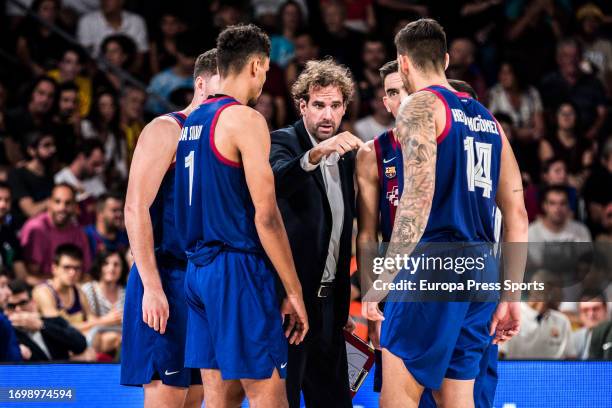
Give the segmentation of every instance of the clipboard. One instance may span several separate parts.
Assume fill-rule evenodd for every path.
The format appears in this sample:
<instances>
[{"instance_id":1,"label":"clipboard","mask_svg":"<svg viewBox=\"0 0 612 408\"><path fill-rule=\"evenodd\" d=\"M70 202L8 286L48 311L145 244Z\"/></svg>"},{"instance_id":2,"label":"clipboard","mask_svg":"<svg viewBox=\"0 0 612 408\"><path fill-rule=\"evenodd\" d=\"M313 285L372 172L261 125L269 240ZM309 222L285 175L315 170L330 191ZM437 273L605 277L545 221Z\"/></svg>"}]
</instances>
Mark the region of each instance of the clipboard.
<instances>
[{"instance_id":1,"label":"clipboard","mask_svg":"<svg viewBox=\"0 0 612 408\"><path fill-rule=\"evenodd\" d=\"M349 387L353 398L366 378L374 363L375 359L374 349L357 336L347 331L344 331L344 335L346 344L346 348L348 368L348 373Z\"/></svg>"}]
</instances>

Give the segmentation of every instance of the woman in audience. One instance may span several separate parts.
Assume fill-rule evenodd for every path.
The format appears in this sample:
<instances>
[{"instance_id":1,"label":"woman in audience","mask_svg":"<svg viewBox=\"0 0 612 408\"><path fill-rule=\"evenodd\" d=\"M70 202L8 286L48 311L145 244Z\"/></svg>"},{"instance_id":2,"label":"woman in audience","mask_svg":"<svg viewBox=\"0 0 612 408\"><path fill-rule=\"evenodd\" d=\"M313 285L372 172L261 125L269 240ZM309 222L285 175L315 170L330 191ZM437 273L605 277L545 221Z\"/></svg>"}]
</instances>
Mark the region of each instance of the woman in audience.
<instances>
[{"instance_id":1,"label":"woman in audience","mask_svg":"<svg viewBox=\"0 0 612 408\"><path fill-rule=\"evenodd\" d=\"M121 326L125 293L125 287L128 270L122 254L118 251L100 252L91 270L93 280L82 285L82 289L86 297L91 313L105 323L92 328L87 335L88 341L98 353L98 360L111 357L121 344ZM100 353L106 355L101 357Z\"/></svg>"},{"instance_id":2,"label":"woman in audience","mask_svg":"<svg viewBox=\"0 0 612 408\"><path fill-rule=\"evenodd\" d=\"M557 110L554 131L545 139L540 140L539 155L541 162L545 162L553 157L559 157L566 163L569 176L569 184L578 189L581 189L593 160L593 143L582 137L579 131L580 128L577 116L577 111L573 104L566 102L561 104Z\"/></svg>"},{"instance_id":3,"label":"woman in audience","mask_svg":"<svg viewBox=\"0 0 612 408\"><path fill-rule=\"evenodd\" d=\"M301 8L295 1L289 0L281 8L279 12L280 28L280 33L276 35L271 36L271 50L270 59L280 67L284 69L293 58L295 53L294 40L296 35L302 27L303 23L303 18Z\"/></svg>"},{"instance_id":4,"label":"woman in audience","mask_svg":"<svg viewBox=\"0 0 612 408\"><path fill-rule=\"evenodd\" d=\"M498 75L498 83L491 88L489 96L489 109L493 112L502 112L508 115L512 118L516 138L523 140L539 140L544 134L544 120L542 103L539 93L534 87L523 84L522 75L518 74L516 66L508 62L503 62Z\"/></svg>"},{"instance_id":5,"label":"woman in audience","mask_svg":"<svg viewBox=\"0 0 612 408\"><path fill-rule=\"evenodd\" d=\"M137 47L133 40L128 36L121 34L117 34L106 37L101 46L101 53L109 64L116 68L122 69L131 73L131 69L135 63L137 52ZM109 90L113 91L117 94L121 93L123 83L120 77L116 74L114 69L105 68L96 72L93 79L93 87L94 93L98 93L104 90Z\"/></svg>"},{"instance_id":6,"label":"woman in audience","mask_svg":"<svg viewBox=\"0 0 612 408\"><path fill-rule=\"evenodd\" d=\"M151 42L149 55L150 63L150 70L152 76L165 69L174 66L176 63L177 52L176 47L176 39L179 34L186 31L186 26L179 15L171 11L167 11L162 14L159 26L158 36Z\"/></svg>"}]
</instances>

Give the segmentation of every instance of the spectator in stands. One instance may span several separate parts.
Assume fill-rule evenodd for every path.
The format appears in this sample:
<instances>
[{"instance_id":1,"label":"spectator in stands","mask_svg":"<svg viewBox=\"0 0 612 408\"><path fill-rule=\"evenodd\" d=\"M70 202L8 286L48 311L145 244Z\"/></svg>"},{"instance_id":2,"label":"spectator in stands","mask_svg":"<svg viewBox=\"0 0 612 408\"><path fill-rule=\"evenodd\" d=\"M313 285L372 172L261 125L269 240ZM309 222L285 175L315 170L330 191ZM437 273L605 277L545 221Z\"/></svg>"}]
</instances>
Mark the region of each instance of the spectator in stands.
<instances>
[{"instance_id":1,"label":"spectator in stands","mask_svg":"<svg viewBox=\"0 0 612 408\"><path fill-rule=\"evenodd\" d=\"M30 273L41 278L47 278L51 276L53 259L57 248L65 244L71 244L79 248L82 253L80 261L84 263L86 268L90 266L91 260L87 236L77 224L75 219L77 206L76 201L76 193L72 186L67 184L59 184L54 187L49 202L48 211L40 214L27 221L21 232L21 243Z\"/></svg>"},{"instance_id":2,"label":"spectator in stands","mask_svg":"<svg viewBox=\"0 0 612 408\"><path fill-rule=\"evenodd\" d=\"M19 228L27 218L36 216L47 210L48 200L54 185L52 171L53 161L56 149L53 136L49 133L36 132L29 135L27 152L29 159L24 166L15 168L9 173L8 181L13 193L13 205L16 227Z\"/></svg>"},{"instance_id":3,"label":"spectator in stands","mask_svg":"<svg viewBox=\"0 0 612 408\"><path fill-rule=\"evenodd\" d=\"M601 232L597 236L595 240L597 242L608 243L612 243L612 200L604 208L602 217L601 222Z\"/></svg>"},{"instance_id":4,"label":"spectator in stands","mask_svg":"<svg viewBox=\"0 0 612 408\"><path fill-rule=\"evenodd\" d=\"M558 112L559 106L568 101L572 102L577 110L577 115L581 123L585 124L585 137L589 140L595 140L604 124L607 112L604 87L595 76L583 73L580 69L579 64L581 57L580 47L574 39L566 39L558 42L556 58L558 70L544 77L540 90L545 107L551 112Z\"/></svg>"},{"instance_id":5,"label":"spectator in stands","mask_svg":"<svg viewBox=\"0 0 612 408\"><path fill-rule=\"evenodd\" d=\"M359 112L361 117L373 113L372 102L376 101L380 102L382 100L376 94L383 85L379 72L380 67L386 62L386 49L382 39L374 37L368 37L364 43L362 53L362 64L363 68L356 74L356 80L359 88L360 108Z\"/></svg>"},{"instance_id":6,"label":"spectator in stands","mask_svg":"<svg viewBox=\"0 0 612 408\"><path fill-rule=\"evenodd\" d=\"M27 347L31 352L31 356L27 360L31 362L69 360L71 356L83 353L87 347L86 339L80 332L61 316L47 317L42 317L37 310L37 306L32 300L31 290L25 281L15 280L10 283L11 294L7 309L9 318L16 330L17 337L20 344Z\"/></svg>"},{"instance_id":7,"label":"spectator in stands","mask_svg":"<svg viewBox=\"0 0 612 408\"><path fill-rule=\"evenodd\" d=\"M108 91L104 91L95 97L92 109L89 116L81 122L81 131L83 139L96 139L101 141L104 145L106 167L108 175L106 178L112 180L118 178L126 180L128 171L127 166L127 145L125 139L122 138L119 123L119 111L118 102L114 94Z\"/></svg>"},{"instance_id":8,"label":"spectator in stands","mask_svg":"<svg viewBox=\"0 0 612 408\"><path fill-rule=\"evenodd\" d=\"M383 100L386 96L385 91L383 87L378 87L374 95L374 98L370 100L372 114L358 120L355 124L355 131L357 136L364 142L371 140L393 126L394 121L392 116L384 105Z\"/></svg>"},{"instance_id":9,"label":"spectator in stands","mask_svg":"<svg viewBox=\"0 0 612 408\"><path fill-rule=\"evenodd\" d=\"M80 43L96 55L99 53L101 45L105 38L111 35L118 34L123 34L131 38L137 47L138 53L136 66L141 66L143 56L149 49L149 45L147 35L147 28L142 16L123 10L124 0L101 0L101 9L84 15L80 19L78 25L77 36Z\"/></svg>"},{"instance_id":10,"label":"spectator in stands","mask_svg":"<svg viewBox=\"0 0 612 408\"><path fill-rule=\"evenodd\" d=\"M124 88L120 100L120 109L119 113L120 123L120 128L127 147L128 166L131 160L136 144L138 137L145 125L143 115L143 110L146 98L146 93L141 89L131 86Z\"/></svg>"},{"instance_id":11,"label":"spectator in stands","mask_svg":"<svg viewBox=\"0 0 612 408\"><path fill-rule=\"evenodd\" d=\"M294 44L295 35L303 28L304 21L301 9L298 3L292 0L289 0L282 5L278 13L279 19L279 34L270 36L271 43L270 60L280 67L284 69L293 58L295 53Z\"/></svg>"},{"instance_id":12,"label":"spectator in stands","mask_svg":"<svg viewBox=\"0 0 612 408\"><path fill-rule=\"evenodd\" d=\"M319 42L321 45L321 54L324 56L330 55L338 62L348 66L353 72L357 72L361 69L360 54L363 44L363 34L345 26L346 16L346 7L340 0L333 0L325 3L322 7L322 13L324 26L324 30Z\"/></svg>"},{"instance_id":13,"label":"spectator in stands","mask_svg":"<svg viewBox=\"0 0 612 408\"><path fill-rule=\"evenodd\" d=\"M578 209L578 193L576 189L568 184L568 175L565 162L561 159L557 157L553 157L542 164L542 173L541 178L542 182L540 185L534 184L529 185L525 191L525 203L530 223L541 213L541 191L549 186L562 186L568 191L569 208L576 217Z\"/></svg>"},{"instance_id":14,"label":"spectator in stands","mask_svg":"<svg viewBox=\"0 0 612 408\"><path fill-rule=\"evenodd\" d=\"M189 88L193 88L193 68L197 57L200 53L199 45L194 40L194 35L189 33L184 33L177 36L176 55L177 61L175 65L159 73L152 78L148 88L148 92L156 94L150 96L146 104L147 111L155 115L159 115L168 112L170 108L167 102L170 94L176 89L185 87ZM167 101L160 100L160 97L164 98Z\"/></svg>"},{"instance_id":15,"label":"spectator in stands","mask_svg":"<svg viewBox=\"0 0 612 408\"><path fill-rule=\"evenodd\" d=\"M177 61L177 36L187 30L187 26L181 17L174 11L170 9L163 12L159 24L159 33L150 44L149 60L151 73L154 75L161 71L171 67L175 65Z\"/></svg>"},{"instance_id":16,"label":"spectator in stands","mask_svg":"<svg viewBox=\"0 0 612 408\"><path fill-rule=\"evenodd\" d=\"M11 271L13 275L29 281L30 284L35 284L39 282L35 280L31 280L26 267L23 256L21 246L17 237L17 233L10 213L12 201L10 186L4 182L0 182L0 269L5 269Z\"/></svg>"},{"instance_id":17,"label":"spectator in stands","mask_svg":"<svg viewBox=\"0 0 612 408\"><path fill-rule=\"evenodd\" d=\"M73 82L65 82L58 87L57 108L53 117L52 122L53 135L58 149L56 156L59 162L63 164L67 164L71 162L74 156L74 152L77 142L80 138L81 119L80 114L78 94L79 91L77 85Z\"/></svg>"},{"instance_id":18,"label":"spectator in stands","mask_svg":"<svg viewBox=\"0 0 612 408\"><path fill-rule=\"evenodd\" d=\"M538 153L539 141L528 139L520 139L515 137L515 131L512 118L505 113L493 111L492 113L502 128L513 149L522 177L524 185L538 183L540 175L541 167Z\"/></svg>"},{"instance_id":19,"label":"spectator in stands","mask_svg":"<svg viewBox=\"0 0 612 408\"><path fill-rule=\"evenodd\" d=\"M548 186L542 193L542 215L535 221L530 224L528 231L529 243L537 243L529 246L529 256L530 260L534 265L538 266L542 265L544 261L551 262L559 259L567 248L562 245L551 245L547 246L542 243L555 242L591 242L591 235L586 226L578 221L571 219L571 212L569 206L568 192L566 188L559 186Z\"/></svg>"},{"instance_id":20,"label":"spectator in stands","mask_svg":"<svg viewBox=\"0 0 612 408\"><path fill-rule=\"evenodd\" d=\"M558 300L541 301L543 294L532 290L529 302L521 302L521 329L519 334L500 346L500 353L508 359L567 359L576 357L576 352L571 337L571 324L568 318L562 313L558 311ZM542 274L538 273L533 279L543 283ZM550 288L548 282L544 282L546 289Z\"/></svg>"},{"instance_id":21,"label":"spectator in stands","mask_svg":"<svg viewBox=\"0 0 612 408\"><path fill-rule=\"evenodd\" d=\"M23 67L31 71L33 76L38 76L42 75L59 61L63 51L67 44L63 39L39 22L32 18L27 18L20 30L17 40L16 53ZM47 24L55 25L59 23L57 18L60 6L60 0L35 0L29 8L40 17Z\"/></svg>"},{"instance_id":22,"label":"spectator in stands","mask_svg":"<svg viewBox=\"0 0 612 408\"><path fill-rule=\"evenodd\" d=\"M578 39L583 50L583 58L590 63L595 74L608 91L608 95L612 96L612 42L603 36L600 30L603 21L604 15L600 8L594 4L590 3L579 8L576 14L580 29Z\"/></svg>"},{"instance_id":23,"label":"spectator in stands","mask_svg":"<svg viewBox=\"0 0 612 408\"><path fill-rule=\"evenodd\" d=\"M581 188L588 174L588 169L591 165L593 160L593 142L581 136L579 132L580 126L578 121L576 107L570 102L559 105L557 112L555 125L547 138L541 140L539 150L540 161L544 162L556 156L560 158L566 163L569 176L569 184L577 188Z\"/></svg>"},{"instance_id":24,"label":"spectator in stands","mask_svg":"<svg viewBox=\"0 0 612 408\"><path fill-rule=\"evenodd\" d=\"M5 316L4 311L7 307L8 300L11 293L9 286L9 279L6 270L0 268L0 363L13 362L18 362L22 360L22 356L26 359L30 357L31 353L29 349L20 347L15 331L9 319Z\"/></svg>"},{"instance_id":25,"label":"spectator in stands","mask_svg":"<svg viewBox=\"0 0 612 408\"><path fill-rule=\"evenodd\" d=\"M475 50L473 42L467 38L457 38L450 43L449 52L450 59L448 67L446 71L448 78L462 80L471 85L476 92L480 101L484 101L487 95L487 89L484 77L475 63Z\"/></svg>"},{"instance_id":26,"label":"spectator in stands","mask_svg":"<svg viewBox=\"0 0 612 408\"><path fill-rule=\"evenodd\" d=\"M47 72L47 75L56 81L60 85L66 82L74 82L78 88L79 111L80 117L86 117L89 112L91 106L92 92L92 82L90 78L82 74L83 60L84 58L80 49L72 46L65 49L57 68Z\"/></svg>"},{"instance_id":27,"label":"spectator in stands","mask_svg":"<svg viewBox=\"0 0 612 408\"><path fill-rule=\"evenodd\" d=\"M275 118L275 107L273 97L267 92L262 92L258 99L254 109L261 113L266 120L268 127L271 131L276 129Z\"/></svg>"},{"instance_id":28,"label":"spectator in stands","mask_svg":"<svg viewBox=\"0 0 612 408\"><path fill-rule=\"evenodd\" d=\"M105 164L104 151L104 146L101 141L94 139L88 139L83 142L77 147L73 161L57 173L54 178L56 184L64 183L72 186L77 193L76 200L80 203L88 199L94 200L106 192L106 188L102 176Z\"/></svg>"},{"instance_id":29,"label":"spectator in stands","mask_svg":"<svg viewBox=\"0 0 612 408\"><path fill-rule=\"evenodd\" d=\"M612 136L605 143L601 150L601 158L598 165L594 166L594 170L585 183L583 191L584 198L586 202L589 215L589 219L592 225L597 225L601 223L603 211L604 207L612 201L612 189L609 187L612 186Z\"/></svg>"},{"instance_id":30,"label":"spectator in stands","mask_svg":"<svg viewBox=\"0 0 612 408\"><path fill-rule=\"evenodd\" d=\"M295 35L294 43L295 47L295 55L292 61L288 65L285 71L286 83L288 88L290 88L304 68L308 61L319 58L319 47L315 41L312 34L306 31L301 31Z\"/></svg>"},{"instance_id":31,"label":"spectator in stands","mask_svg":"<svg viewBox=\"0 0 612 408\"><path fill-rule=\"evenodd\" d=\"M594 294L584 293L578 306L580 320L583 327L577 331L572 333L572 340L575 347L578 359L583 360L588 359L592 333L593 329L608 318L608 314L606 298L603 294Z\"/></svg>"},{"instance_id":32,"label":"spectator in stands","mask_svg":"<svg viewBox=\"0 0 612 408\"><path fill-rule=\"evenodd\" d=\"M102 54L106 60L112 67L126 71L131 72L136 50L136 45L130 38L122 34L117 34L105 38L101 46L101 50ZM97 71L93 78L93 89L95 93L100 93L104 91L112 91L119 94L122 89L122 79L117 75L113 69L105 69Z\"/></svg>"},{"instance_id":33,"label":"spectator in stands","mask_svg":"<svg viewBox=\"0 0 612 408\"><path fill-rule=\"evenodd\" d=\"M99 252L91 270L92 281L86 283L82 286L82 290L86 297L91 311L103 324L95 327L88 333L88 337L96 352L113 355L118 349L121 342L121 326L125 296L125 288L128 271L122 252L114 251L108 252Z\"/></svg>"},{"instance_id":34,"label":"spectator in stands","mask_svg":"<svg viewBox=\"0 0 612 408\"><path fill-rule=\"evenodd\" d=\"M544 136L544 117L542 104L539 93L535 88L524 83L524 76L518 72L518 66L509 62L503 62L500 68L498 78L498 83L490 89L488 100L489 109L493 112L501 112L509 115L512 119L512 123L514 127L514 137L523 140L538 140Z\"/></svg>"},{"instance_id":35,"label":"spectator in stands","mask_svg":"<svg viewBox=\"0 0 612 408\"><path fill-rule=\"evenodd\" d=\"M21 106L8 112L6 118L6 130L9 137L8 141L13 147L7 145L7 157L13 164L22 159L21 150L25 150L27 146L27 135L35 131L39 131L45 128L50 124L52 108L53 108L56 91L56 85L55 81L48 77L43 76L38 78L33 82L26 106Z\"/></svg>"},{"instance_id":36,"label":"spectator in stands","mask_svg":"<svg viewBox=\"0 0 612 408\"><path fill-rule=\"evenodd\" d=\"M98 252L120 251L123 252L129 247L129 243L124 223L124 217L123 208L124 202L123 197L117 194L103 194L97 199L96 216L96 220L95 224L88 225L84 230L88 238L90 247L90 252L94 258Z\"/></svg>"},{"instance_id":37,"label":"spectator in stands","mask_svg":"<svg viewBox=\"0 0 612 408\"><path fill-rule=\"evenodd\" d=\"M347 11L347 15L345 23L346 26L354 30L365 33L369 32L375 29L376 25L376 20L374 12L373 1L371 0L343 0Z\"/></svg>"},{"instance_id":38,"label":"spectator in stands","mask_svg":"<svg viewBox=\"0 0 612 408\"><path fill-rule=\"evenodd\" d=\"M596 360L612 360L612 320L607 320L593 329L589 354L589 359Z\"/></svg>"}]
</instances>

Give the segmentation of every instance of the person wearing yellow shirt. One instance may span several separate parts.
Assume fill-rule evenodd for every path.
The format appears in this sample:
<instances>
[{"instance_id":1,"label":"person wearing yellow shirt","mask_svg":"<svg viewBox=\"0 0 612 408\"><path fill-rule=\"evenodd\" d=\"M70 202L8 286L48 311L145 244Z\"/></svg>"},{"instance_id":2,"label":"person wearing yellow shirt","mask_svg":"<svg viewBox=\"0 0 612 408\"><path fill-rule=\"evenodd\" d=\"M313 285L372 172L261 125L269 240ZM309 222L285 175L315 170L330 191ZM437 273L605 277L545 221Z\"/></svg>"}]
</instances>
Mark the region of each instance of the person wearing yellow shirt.
<instances>
[{"instance_id":1,"label":"person wearing yellow shirt","mask_svg":"<svg viewBox=\"0 0 612 408\"><path fill-rule=\"evenodd\" d=\"M91 106L92 96L92 84L91 79L80 74L82 70L82 55L77 48L67 48L64 52L57 69L50 70L47 74L59 84L72 81L77 85L79 93L79 102L80 100L79 113L82 118L88 115Z\"/></svg>"}]
</instances>

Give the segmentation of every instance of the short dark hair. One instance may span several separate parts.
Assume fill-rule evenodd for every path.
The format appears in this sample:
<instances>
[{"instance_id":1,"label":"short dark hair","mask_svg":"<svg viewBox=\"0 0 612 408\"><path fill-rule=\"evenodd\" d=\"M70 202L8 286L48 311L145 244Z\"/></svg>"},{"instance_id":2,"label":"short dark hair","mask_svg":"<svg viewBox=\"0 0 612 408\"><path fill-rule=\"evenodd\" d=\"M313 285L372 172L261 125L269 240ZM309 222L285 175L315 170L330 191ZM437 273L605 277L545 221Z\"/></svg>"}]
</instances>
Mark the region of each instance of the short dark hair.
<instances>
[{"instance_id":1,"label":"short dark hair","mask_svg":"<svg viewBox=\"0 0 612 408\"><path fill-rule=\"evenodd\" d=\"M79 89L76 83L72 81L68 81L63 83L59 85L58 90L58 95L65 91L73 91L77 93L78 95Z\"/></svg>"},{"instance_id":2,"label":"short dark hair","mask_svg":"<svg viewBox=\"0 0 612 408\"><path fill-rule=\"evenodd\" d=\"M22 293L27 293L29 298L31 299L32 297L32 287L29 285L24 281L20 279L15 279L11 281L10 281L8 285L8 286L11 291L13 295L18 295Z\"/></svg>"},{"instance_id":3,"label":"short dark hair","mask_svg":"<svg viewBox=\"0 0 612 408\"><path fill-rule=\"evenodd\" d=\"M99 212L103 210L106 204L107 200L112 199L119 201L124 201L124 196L121 194L117 192L108 192L99 196L96 201L96 212Z\"/></svg>"},{"instance_id":4,"label":"short dark hair","mask_svg":"<svg viewBox=\"0 0 612 408\"><path fill-rule=\"evenodd\" d=\"M593 301L600 301L607 309L607 298L604 292L598 290L590 289L585 289L582 293L580 297L580 302Z\"/></svg>"},{"instance_id":5,"label":"short dark hair","mask_svg":"<svg viewBox=\"0 0 612 408\"><path fill-rule=\"evenodd\" d=\"M542 191L542 203L547 200L549 194L554 193L564 194L569 201L569 193L567 187L560 185L549 185L551 186L546 186Z\"/></svg>"},{"instance_id":6,"label":"short dark hair","mask_svg":"<svg viewBox=\"0 0 612 408\"><path fill-rule=\"evenodd\" d=\"M2 189L9 190L9 191L12 195L12 189L10 185L6 182L4 181L0 181L0 190Z\"/></svg>"},{"instance_id":7,"label":"short dark hair","mask_svg":"<svg viewBox=\"0 0 612 408\"><path fill-rule=\"evenodd\" d=\"M500 124L503 123L508 123L513 126L513 121L511 116L508 114L504 112L500 112L496 111L497 112L492 112L492 113L494 117ZM450 79L449 82L450 84Z\"/></svg>"},{"instance_id":8,"label":"short dark hair","mask_svg":"<svg viewBox=\"0 0 612 408\"><path fill-rule=\"evenodd\" d=\"M83 251L77 246L73 244L68 243L60 245L55 249L53 263L58 266L60 261L63 256L64 256L81 261L83 261L84 256L83 255Z\"/></svg>"},{"instance_id":9,"label":"short dark hair","mask_svg":"<svg viewBox=\"0 0 612 408\"><path fill-rule=\"evenodd\" d=\"M567 165L563 159L561 157L557 156L553 156L553 157L544 161L541 166L541 172L543 173L547 173L550 169L554 163L561 162L565 165L565 166L567 170Z\"/></svg>"},{"instance_id":10,"label":"short dark hair","mask_svg":"<svg viewBox=\"0 0 612 408\"><path fill-rule=\"evenodd\" d=\"M111 256L115 254L119 256L122 270L118 283L122 286L126 285L128 273L128 266L123 253L117 249L112 251L101 251L97 254L92 266L90 270L91 277L96 281L101 278L101 272L104 265L107 259Z\"/></svg>"},{"instance_id":11,"label":"short dark hair","mask_svg":"<svg viewBox=\"0 0 612 408\"><path fill-rule=\"evenodd\" d=\"M52 191L52 195L55 190L59 188L65 188L69 189L72 193L74 198L76 199L76 196L77 192L73 185L63 182L54 185Z\"/></svg>"},{"instance_id":12,"label":"short dark hair","mask_svg":"<svg viewBox=\"0 0 612 408\"><path fill-rule=\"evenodd\" d=\"M114 42L118 44L121 48L124 53L128 56L126 63L130 63L130 62L137 53L137 46L133 39L128 36L124 34L115 34L105 37L100 47L101 52L105 53L107 48L110 43Z\"/></svg>"},{"instance_id":13,"label":"short dark hair","mask_svg":"<svg viewBox=\"0 0 612 408\"><path fill-rule=\"evenodd\" d=\"M227 28L219 34L216 45L217 51L217 64L219 73L223 78L232 72L239 73L244 67L253 55L269 57L271 47L269 38L262 29L252 24L247 25L235 25Z\"/></svg>"},{"instance_id":14,"label":"short dark hair","mask_svg":"<svg viewBox=\"0 0 612 408\"><path fill-rule=\"evenodd\" d=\"M77 54L78 61L79 63L83 63L85 61L86 57L81 47L75 46L68 46L63 50L62 55L62 59L66 54L70 52L75 54L76 56Z\"/></svg>"},{"instance_id":15,"label":"short dark hair","mask_svg":"<svg viewBox=\"0 0 612 408\"><path fill-rule=\"evenodd\" d=\"M217 48L213 48L199 55L196 60L194 66L194 70L193 77L195 81L198 76L210 77L217 73Z\"/></svg>"},{"instance_id":16,"label":"short dark hair","mask_svg":"<svg viewBox=\"0 0 612 408\"><path fill-rule=\"evenodd\" d=\"M84 139L76 148L76 156L82 153L85 157L89 158L95 150L99 149L104 153L105 149L104 144L98 139Z\"/></svg>"},{"instance_id":17,"label":"short dark hair","mask_svg":"<svg viewBox=\"0 0 612 408\"><path fill-rule=\"evenodd\" d=\"M398 53L402 55L408 55L415 67L423 71L444 71L445 56L447 52L447 48L446 35L442 26L436 21L432 19L420 19L406 25L404 28L399 31L395 37L395 43Z\"/></svg>"},{"instance_id":18,"label":"short dark hair","mask_svg":"<svg viewBox=\"0 0 612 408\"><path fill-rule=\"evenodd\" d=\"M384 64L379 70L379 73L384 86L385 78L390 74L398 72L398 64L397 60L393 60Z\"/></svg>"},{"instance_id":19,"label":"short dark hair","mask_svg":"<svg viewBox=\"0 0 612 408\"><path fill-rule=\"evenodd\" d=\"M449 84L457 91L469 94L472 98L477 100L478 99L478 95L477 94L471 85L465 81L454 79L448 79Z\"/></svg>"}]
</instances>

